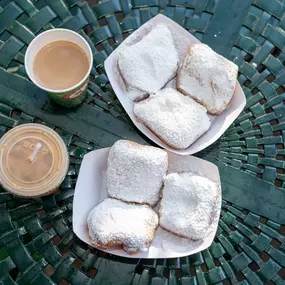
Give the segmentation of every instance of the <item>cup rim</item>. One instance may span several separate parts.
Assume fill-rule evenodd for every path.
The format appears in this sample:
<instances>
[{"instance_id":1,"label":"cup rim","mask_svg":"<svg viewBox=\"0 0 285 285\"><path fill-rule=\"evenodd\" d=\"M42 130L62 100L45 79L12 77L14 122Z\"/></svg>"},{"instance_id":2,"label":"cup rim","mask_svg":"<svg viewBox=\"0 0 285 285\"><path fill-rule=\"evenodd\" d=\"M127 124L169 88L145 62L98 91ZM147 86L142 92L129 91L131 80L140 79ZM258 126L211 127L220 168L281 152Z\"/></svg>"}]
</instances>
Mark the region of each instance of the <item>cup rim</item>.
<instances>
[{"instance_id":1,"label":"cup rim","mask_svg":"<svg viewBox=\"0 0 285 285\"><path fill-rule=\"evenodd\" d=\"M89 76L93 65L93 56L92 51L89 44L83 36L76 32L68 29L59 28L55 28L55 29L48 30L41 33L34 38L29 44L25 54L25 68L28 75L28 76L33 83L40 88L48 92L55 93L65 93L73 90L77 88L83 84ZM74 34L75 35L81 39L86 45L89 53L90 59L90 64L88 70L86 74L82 80L76 84L68 88L64 89L50 89L43 86L38 82L34 79L34 76L31 76L31 72L30 71L27 67L28 55L31 51L32 47L39 38L49 33L55 32L56 31L62 31Z\"/></svg>"}]
</instances>

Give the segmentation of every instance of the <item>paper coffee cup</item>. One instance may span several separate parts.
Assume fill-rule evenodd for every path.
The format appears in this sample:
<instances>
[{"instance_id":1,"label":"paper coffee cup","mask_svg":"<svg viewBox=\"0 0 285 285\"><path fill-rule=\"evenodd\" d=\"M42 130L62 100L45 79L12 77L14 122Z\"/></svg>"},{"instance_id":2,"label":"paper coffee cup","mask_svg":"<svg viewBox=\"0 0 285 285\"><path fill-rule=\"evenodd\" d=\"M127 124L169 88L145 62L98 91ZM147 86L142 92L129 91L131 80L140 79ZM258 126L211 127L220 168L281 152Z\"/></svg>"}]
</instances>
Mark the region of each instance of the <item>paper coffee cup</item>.
<instances>
[{"instance_id":1,"label":"paper coffee cup","mask_svg":"<svg viewBox=\"0 0 285 285\"><path fill-rule=\"evenodd\" d=\"M46 195L56 190L64 179L67 173L69 165L69 156L65 144L59 135L51 129L45 126L38 124L25 124L14 128L5 134L0 141L0 181L4 189L20 196L31 197Z\"/></svg>"},{"instance_id":2,"label":"paper coffee cup","mask_svg":"<svg viewBox=\"0 0 285 285\"><path fill-rule=\"evenodd\" d=\"M75 32L70 30L64 29L51 29L40 34L35 38L32 41L28 47L25 56L25 65L26 71L28 75L32 82L40 88L48 92L49 96L55 101L59 104L65 107L72 107L82 103L87 93L87 88L89 76L92 68L93 62L93 57L91 49L88 43L82 36ZM66 41L75 44L81 48L85 53L88 59L89 65L88 71L82 80L71 87L66 89L58 90L49 89L41 85L37 79L34 73L34 60L39 51L44 47L49 44L57 41Z\"/></svg>"}]
</instances>

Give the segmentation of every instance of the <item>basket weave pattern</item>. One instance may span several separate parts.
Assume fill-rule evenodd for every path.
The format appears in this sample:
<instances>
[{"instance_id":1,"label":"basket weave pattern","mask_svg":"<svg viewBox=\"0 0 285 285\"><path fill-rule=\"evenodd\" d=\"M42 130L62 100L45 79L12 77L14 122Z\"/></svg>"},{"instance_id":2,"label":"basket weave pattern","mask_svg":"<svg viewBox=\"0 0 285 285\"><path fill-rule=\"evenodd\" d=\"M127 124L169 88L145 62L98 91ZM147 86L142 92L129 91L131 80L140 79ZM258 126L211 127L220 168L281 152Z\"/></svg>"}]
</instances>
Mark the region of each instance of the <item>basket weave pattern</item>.
<instances>
[{"instance_id":1,"label":"basket weave pattern","mask_svg":"<svg viewBox=\"0 0 285 285\"><path fill-rule=\"evenodd\" d=\"M89 3L79 0L0 0L0 137L11 128L24 123L42 123L56 130L66 142L70 156L70 165L68 174L59 191L53 195L36 200L16 198L0 188L0 284L37 285L66 284L133 285L240 284L285 284L285 230L282 209L285 187L284 162L285 116L284 99L285 67L285 1L251 0L113 0ZM244 111L219 141L198 155L219 165L222 177L224 196L220 221L215 240L210 248L202 252L188 257L172 259L141 260L120 258L92 249L78 239L72 231L72 204L75 185L83 155L92 150L109 146L122 137L145 144L146 139L136 132L115 95L104 72L103 63L108 56L129 34L158 13L163 13L193 33L198 39L212 46L239 65L239 79L247 98L247 105ZM76 30L89 42L94 56L94 62L85 103L76 110L65 110L48 101L45 93L36 88L27 78L24 66L24 56L27 46L36 35L45 30L58 27ZM244 21L236 29L227 47L216 44L225 38L227 27L212 32L219 23L219 15L226 15L227 11L223 11L230 2L243 4L246 9L239 13L244 15ZM250 204L247 197L242 194L247 192L257 197L262 196L263 200ZM255 184L260 185L259 191L252 193Z\"/></svg>"}]
</instances>

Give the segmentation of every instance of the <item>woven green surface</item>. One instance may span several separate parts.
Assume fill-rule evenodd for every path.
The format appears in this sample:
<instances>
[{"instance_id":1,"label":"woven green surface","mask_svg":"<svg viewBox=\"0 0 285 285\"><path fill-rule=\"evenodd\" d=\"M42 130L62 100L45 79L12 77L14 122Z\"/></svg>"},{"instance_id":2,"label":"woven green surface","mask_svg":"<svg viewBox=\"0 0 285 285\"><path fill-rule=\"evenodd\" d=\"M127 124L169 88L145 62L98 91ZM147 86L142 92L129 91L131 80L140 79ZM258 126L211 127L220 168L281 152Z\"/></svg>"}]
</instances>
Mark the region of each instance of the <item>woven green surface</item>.
<instances>
[{"instance_id":1,"label":"woven green surface","mask_svg":"<svg viewBox=\"0 0 285 285\"><path fill-rule=\"evenodd\" d=\"M55 129L63 138L69 150L71 161L68 174L58 193L35 201L17 198L0 189L0 284L53 284L146 285L235 284L285 284L285 222L284 207L285 203L284 160L285 118L284 95L285 71L284 67L285 53L285 1L266 0L134 0L90 1L90 6L83 0L0 0L0 136L16 125L33 122L43 123ZM119 258L90 248L75 237L72 231L72 205L74 189L82 157L89 151L111 145L120 138L127 138L143 144L146 139L137 133L115 96L104 72L103 62L116 46L134 30L158 13L164 13L219 52L235 61L240 67L239 79L247 98L247 105L244 112L219 141L198 155L216 163L220 169L224 200L217 235L211 247L201 253L186 258L146 260ZM24 56L27 46L37 33L56 27L62 27L77 31L89 41L94 57L94 66L85 103L75 110L66 110L49 102L45 93L25 79Z\"/></svg>"}]
</instances>

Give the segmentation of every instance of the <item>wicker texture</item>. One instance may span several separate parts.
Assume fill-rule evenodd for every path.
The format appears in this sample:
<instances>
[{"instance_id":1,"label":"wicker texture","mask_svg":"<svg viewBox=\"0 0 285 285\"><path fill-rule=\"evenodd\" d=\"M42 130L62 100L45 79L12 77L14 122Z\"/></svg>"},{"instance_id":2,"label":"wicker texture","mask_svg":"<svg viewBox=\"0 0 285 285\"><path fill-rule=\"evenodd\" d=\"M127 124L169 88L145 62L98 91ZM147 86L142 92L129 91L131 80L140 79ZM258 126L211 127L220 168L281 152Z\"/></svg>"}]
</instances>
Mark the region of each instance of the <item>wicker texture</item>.
<instances>
[{"instance_id":1,"label":"wicker texture","mask_svg":"<svg viewBox=\"0 0 285 285\"><path fill-rule=\"evenodd\" d=\"M284 5L277 1L271 1L261 0L256 0L254 5L252 5L241 29L237 41L231 51L230 57L239 67L239 81L242 86L247 98L247 103L245 109L240 116L217 144L209 148L216 151L212 154L215 159L222 161L237 168L274 184L275 186L285 188L284 162L285 158L284 142L285 136L285 110L284 106L285 96L284 90L285 76L284 62L285 58L285 38Z\"/></svg>"},{"instance_id":2,"label":"wicker texture","mask_svg":"<svg viewBox=\"0 0 285 285\"><path fill-rule=\"evenodd\" d=\"M238 26L228 54L224 54L235 61L240 67L239 80L247 97L247 108L222 138L215 144L198 155L219 164L223 183L224 197L220 222L215 240L210 248L200 253L185 258L146 260L119 258L90 248L75 237L72 228L72 205L74 189L81 161L85 153L95 149L112 145L117 139L126 138L143 143L144 139L137 134L115 96L104 72L103 62L116 46L134 30L158 13L163 13L190 31L199 39L218 49L217 41L229 43L224 26L224 33L219 26L213 34L209 33L224 14L223 8L230 2L238 5L236 0L131 0L93 1L92 6L81 0L0 0L0 137L8 130L20 124L33 122L46 124L57 131L65 141L71 158L68 174L59 191L53 195L36 200L16 198L0 189L0 284L60 284L141 285L240 284L285 284L285 227L279 223L284 222L281 195L285 189L284 174L284 76L285 28L284 21L285 1L269 0L243 1L248 6L245 13L241 11L236 13L244 14L245 19L242 27ZM77 31L89 41L94 57L94 66L85 103L75 111L67 111L48 102L44 94L25 79L24 56L27 46L37 33L56 27L62 27ZM247 196L239 194L252 191L254 183L262 186L256 196L261 195L265 199L247 205ZM232 177L238 187L234 188L225 180ZM243 177L248 177L249 185L242 184ZM272 208L268 207L271 198ZM270 191L270 197L264 196Z\"/></svg>"}]
</instances>

